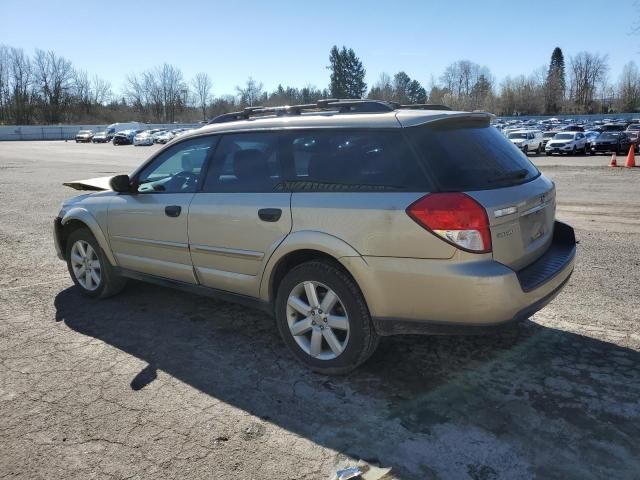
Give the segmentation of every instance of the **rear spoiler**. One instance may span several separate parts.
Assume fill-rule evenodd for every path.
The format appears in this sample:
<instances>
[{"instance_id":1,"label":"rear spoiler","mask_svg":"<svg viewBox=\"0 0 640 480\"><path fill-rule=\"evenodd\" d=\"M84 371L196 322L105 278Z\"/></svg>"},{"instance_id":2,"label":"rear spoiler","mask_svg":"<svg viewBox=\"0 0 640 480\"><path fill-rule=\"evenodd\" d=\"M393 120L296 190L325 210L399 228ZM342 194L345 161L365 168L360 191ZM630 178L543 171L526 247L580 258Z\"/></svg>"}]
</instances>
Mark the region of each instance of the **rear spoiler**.
<instances>
[{"instance_id":1,"label":"rear spoiler","mask_svg":"<svg viewBox=\"0 0 640 480\"><path fill-rule=\"evenodd\" d=\"M63 185L77 190L88 191L100 191L111 190L109 182L114 177L110 176L108 177L100 177L83 180L79 180L68 182L64 182Z\"/></svg>"},{"instance_id":2,"label":"rear spoiler","mask_svg":"<svg viewBox=\"0 0 640 480\"><path fill-rule=\"evenodd\" d=\"M488 126L496 116L492 113L480 111L468 112L455 112L447 113L444 111L440 114L427 117L416 116L415 112L406 113L399 110L396 114L396 118L403 127L408 127L422 125L445 125L449 123L472 121L484 123Z\"/></svg>"}]
</instances>

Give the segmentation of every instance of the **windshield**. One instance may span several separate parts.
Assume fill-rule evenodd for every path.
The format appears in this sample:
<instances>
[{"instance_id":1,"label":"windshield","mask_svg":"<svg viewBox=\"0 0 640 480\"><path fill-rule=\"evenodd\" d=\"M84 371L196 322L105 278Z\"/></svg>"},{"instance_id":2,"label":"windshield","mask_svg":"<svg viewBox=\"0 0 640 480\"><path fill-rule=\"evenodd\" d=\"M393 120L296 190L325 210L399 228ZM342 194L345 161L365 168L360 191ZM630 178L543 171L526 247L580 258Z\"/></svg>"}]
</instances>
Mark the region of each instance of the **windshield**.
<instances>
[{"instance_id":1,"label":"windshield","mask_svg":"<svg viewBox=\"0 0 640 480\"><path fill-rule=\"evenodd\" d=\"M546 132L543 134L543 138L553 138L556 134L556 132Z\"/></svg>"},{"instance_id":2,"label":"windshield","mask_svg":"<svg viewBox=\"0 0 640 480\"><path fill-rule=\"evenodd\" d=\"M554 139L563 140L571 140L574 138L574 134L564 133L560 133L556 135L555 135Z\"/></svg>"},{"instance_id":3,"label":"windshield","mask_svg":"<svg viewBox=\"0 0 640 480\"><path fill-rule=\"evenodd\" d=\"M494 129L477 122L465 121L458 121L444 125L420 126L405 129L407 134L415 145L421 158L426 162L429 171L434 177L441 189L445 191L470 191L504 187L520 184L536 178L539 174L538 170L514 144Z\"/></svg>"},{"instance_id":4,"label":"windshield","mask_svg":"<svg viewBox=\"0 0 640 480\"><path fill-rule=\"evenodd\" d=\"M603 133L597 137L599 138L597 139L604 140L615 140L617 139L619 135L614 133Z\"/></svg>"},{"instance_id":5,"label":"windshield","mask_svg":"<svg viewBox=\"0 0 640 480\"><path fill-rule=\"evenodd\" d=\"M510 133L508 136L509 139L527 139L527 133L515 132L514 133Z\"/></svg>"}]
</instances>

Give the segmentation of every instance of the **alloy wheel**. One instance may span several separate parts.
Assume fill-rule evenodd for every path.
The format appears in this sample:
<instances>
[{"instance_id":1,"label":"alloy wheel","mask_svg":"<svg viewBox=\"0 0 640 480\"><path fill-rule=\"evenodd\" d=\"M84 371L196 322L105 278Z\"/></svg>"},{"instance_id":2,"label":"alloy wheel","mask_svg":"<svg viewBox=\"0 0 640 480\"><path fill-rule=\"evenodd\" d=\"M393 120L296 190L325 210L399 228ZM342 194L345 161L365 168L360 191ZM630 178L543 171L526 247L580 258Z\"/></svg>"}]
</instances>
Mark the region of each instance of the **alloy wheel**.
<instances>
[{"instance_id":1,"label":"alloy wheel","mask_svg":"<svg viewBox=\"0 0 640 480\"><path fill-rule=\"evenodd\" d=\"M102 275L102 271L99 259L97 253L89 243L83 240L78 240L73 245L71 249L70 263L76 279L83 288L89 291L95 291L100 285Z\"/></svg>"},{"instance_id":2,"label":"alloy wheel","mask_svg":"<svg viewBox=\"0 0 640 480\"><path fill-rule=\"evenodd\" d=\"M337 358L345 349L349 340L349 317L342 301L334 291L322 283L313 281L304 281L293 288L287 300L286 313L290 333L301 349L310 356L322 360L331 360Z\"/></svg>"}]
</instances>

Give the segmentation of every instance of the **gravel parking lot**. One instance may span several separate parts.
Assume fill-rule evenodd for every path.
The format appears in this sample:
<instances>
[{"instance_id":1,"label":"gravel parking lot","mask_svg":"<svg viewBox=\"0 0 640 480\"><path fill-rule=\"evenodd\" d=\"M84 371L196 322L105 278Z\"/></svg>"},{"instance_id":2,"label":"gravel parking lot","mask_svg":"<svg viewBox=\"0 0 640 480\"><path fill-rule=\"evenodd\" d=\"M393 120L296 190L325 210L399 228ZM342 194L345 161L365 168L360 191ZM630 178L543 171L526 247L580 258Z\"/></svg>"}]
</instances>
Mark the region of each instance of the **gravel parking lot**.
<instances>
[{"instance_id":1,"label":"gravel parking lot","mask_svg":"<svg viewBox=\"0 0 640 480\"><path fill-rule=\"evenodd\" d=\"M48 142L0 143L0 478L165 478L328 479L339 468L361 458L392 467L396 479L638 478L640 470L640 278L640 169L607 168L609 157L530 157L558 186L558 217L574 225L579 241L576 270L566 289L553 303L526 322L486 337L394 337L384 339L378 351L364 367L347 377L323 377L301 368L285 349L271 320L259 311L132 281L125 293L104 301L91 301L76 294L64 264L56 258L51 237L52 221L62 200L77 193L61 185L63 181L129 172L157 148Z\"/></svg>"}]
</instances>

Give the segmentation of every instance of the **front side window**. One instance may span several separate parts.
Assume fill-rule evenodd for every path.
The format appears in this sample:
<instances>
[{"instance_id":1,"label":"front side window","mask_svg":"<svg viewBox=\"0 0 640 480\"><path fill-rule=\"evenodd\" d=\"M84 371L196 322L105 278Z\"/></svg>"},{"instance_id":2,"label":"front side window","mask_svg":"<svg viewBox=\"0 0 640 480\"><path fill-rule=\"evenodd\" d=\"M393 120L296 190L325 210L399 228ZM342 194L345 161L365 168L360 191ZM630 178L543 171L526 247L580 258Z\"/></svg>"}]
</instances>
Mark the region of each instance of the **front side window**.
<instances>
[{"instance_id":1,"label":"front side window","mask_svg":"<svg viewBox=\"0 0 640 480\"><path fill-rule=\"evenodd\" d=\"M201 137L178 143L162 153L141 171L137 179L137 189L139 193L192 193L196 191L208 153L216 141L216 137Z\"/></svg>"}]
</instances>

